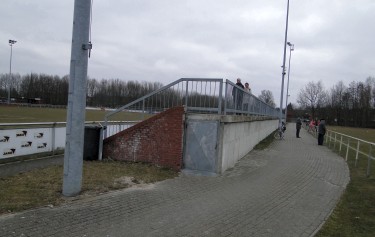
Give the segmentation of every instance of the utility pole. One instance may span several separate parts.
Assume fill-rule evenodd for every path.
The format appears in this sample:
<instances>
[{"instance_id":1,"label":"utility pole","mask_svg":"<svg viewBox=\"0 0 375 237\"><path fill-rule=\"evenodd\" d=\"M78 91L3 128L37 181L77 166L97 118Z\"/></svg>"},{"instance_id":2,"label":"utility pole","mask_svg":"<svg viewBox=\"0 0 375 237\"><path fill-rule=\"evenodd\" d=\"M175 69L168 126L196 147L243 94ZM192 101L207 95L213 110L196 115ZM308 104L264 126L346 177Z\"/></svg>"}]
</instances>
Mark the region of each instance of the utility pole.
<instances>
[{"instance_id":1,"label":"utility pole","mask_svg":"<svg viewBox=\"0 0 375 237\"><path fill-rule=\"evenodd\" d=\"M282 71L282 81L281 88L280 105L279 124L279 131L281 131L282 127L282 114L283 100L284 84L284 80L286 72L285 71L286 52L287 39L288 29L288 25L289 7L289 0L287 2L287 6L286 25L285 31L284 48L283 60Z\"/></svg>"},{"instance_id":2,"label":"utility pole","mask_svg":"<svg viewBox=\"0 0 375 237\"><path fill-rule=\"evenodd\" d=\"M89 40L91 8L91 0L74 0L74 11L73 28L71 54L69 88L67 117L66 136L66 142L64 158L63 196L75 196L80 193L82 184L84 136L86 97L86 87L89 49L91 51L92 46Z\"/></svg>"}]
</instances>

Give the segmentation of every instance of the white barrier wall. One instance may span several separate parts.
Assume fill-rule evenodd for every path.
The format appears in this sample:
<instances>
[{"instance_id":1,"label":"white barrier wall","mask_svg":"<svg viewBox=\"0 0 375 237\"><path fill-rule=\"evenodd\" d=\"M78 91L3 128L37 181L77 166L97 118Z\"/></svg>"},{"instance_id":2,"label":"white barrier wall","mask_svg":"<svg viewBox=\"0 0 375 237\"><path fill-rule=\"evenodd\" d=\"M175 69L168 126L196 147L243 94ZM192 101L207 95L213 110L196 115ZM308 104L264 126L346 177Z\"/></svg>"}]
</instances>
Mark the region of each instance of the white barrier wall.
<instances>
[{"instance_id":1,"label":"white barrier wall","mask_svg":"<svg viewBox=\"0 0 375 237\"><path fill-rule=\"evenodd\" d=\"M30 128L16 129L0 130L0 159L32 154L45 152L49 152L58 149L63 149L65 146L65 136L61 136L65 133L65 127L61 127L59 128Z\"/></svg>"},{"instance_id":2,"label":"white barrier wall","mask_svg":"<svg viewBox=\"0 0 375 237\"><path fill-rule=\"evenodd\" d=\"M15 157L19 156L28 155L45 152L50 152L61 149L65 149L66 131L66 127L61 127L53 126L55 127L35 128L9 129L0 130L0 159ZM117 124L107 126L107 136L110 136L116 133L126 129L134 125L137 121L131 122L124 122ZM21 125L13 124L13 126L23 126ZM42 126L41 124L38 125Z\"/></svg>"}]
</instances>

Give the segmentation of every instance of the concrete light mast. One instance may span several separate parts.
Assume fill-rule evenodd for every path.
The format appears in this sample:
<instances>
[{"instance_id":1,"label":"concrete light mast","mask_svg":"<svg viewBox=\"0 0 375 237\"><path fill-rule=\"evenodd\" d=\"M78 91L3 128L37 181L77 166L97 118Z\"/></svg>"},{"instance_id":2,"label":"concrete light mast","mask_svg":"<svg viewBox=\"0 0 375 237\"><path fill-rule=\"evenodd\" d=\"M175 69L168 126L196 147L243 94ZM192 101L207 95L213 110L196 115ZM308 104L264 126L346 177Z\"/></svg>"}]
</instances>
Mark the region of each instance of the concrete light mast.
<instances>
[{"instance_id":1,"label":"concrete light mast","mask_svg":"<svg viewBox=\"0 0 375 237\"><path fill-rule=\"evenodd\" d=\"M80 193L82 184L84 136L85 108L86 106L86 87L88 63L88 56L92 46L89 37L90 32L91 0L74 0L74 11L73 28L71 54L69 88L67 117L66 136L66 142L64 158L63 194L65 196L75 196Z\"/></svg>"}]
</instances>

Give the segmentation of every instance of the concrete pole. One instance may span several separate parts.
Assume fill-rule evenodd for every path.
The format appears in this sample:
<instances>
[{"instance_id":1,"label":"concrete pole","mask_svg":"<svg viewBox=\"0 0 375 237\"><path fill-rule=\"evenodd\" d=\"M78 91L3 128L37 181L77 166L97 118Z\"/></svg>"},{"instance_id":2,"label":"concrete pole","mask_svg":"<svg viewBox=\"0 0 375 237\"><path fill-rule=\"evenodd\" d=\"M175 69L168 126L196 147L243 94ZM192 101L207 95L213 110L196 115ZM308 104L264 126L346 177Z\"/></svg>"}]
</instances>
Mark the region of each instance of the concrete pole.
<instances>
[{"instance_id":1,"label":"concrete pole","mask_svg":"<svg viewBox=\"0 0 375 237\"><path fill-rule=\"evenodd\" d=\"M66 138L66 142L64 158L63 196L75 196L80 193L82 184L83 156L84 136L85 109L86 105L86 86L88 62L88 53L91 48L89 41L90 16L91 8L91 0L75 0L74 5L74 11L73 28L71 54L69 88L67 117Z\"/></svg>"},{"instance_id":2,"label":"concrete pole","mask_svg":"<svg viewBox=\"0 0 375 237\"><path fill-rule=\"evenodd\" d=\"M284 86L285 70L286 52L287 39L288 27L289 6L289 0L287 2L287 8L286 25L285 33L284 48L283 60L282 71L282 81L281 88L280 105L279 122L279 129L281 132L282 126L282 114L283 100Z\"/></svg>"}]
</instances>

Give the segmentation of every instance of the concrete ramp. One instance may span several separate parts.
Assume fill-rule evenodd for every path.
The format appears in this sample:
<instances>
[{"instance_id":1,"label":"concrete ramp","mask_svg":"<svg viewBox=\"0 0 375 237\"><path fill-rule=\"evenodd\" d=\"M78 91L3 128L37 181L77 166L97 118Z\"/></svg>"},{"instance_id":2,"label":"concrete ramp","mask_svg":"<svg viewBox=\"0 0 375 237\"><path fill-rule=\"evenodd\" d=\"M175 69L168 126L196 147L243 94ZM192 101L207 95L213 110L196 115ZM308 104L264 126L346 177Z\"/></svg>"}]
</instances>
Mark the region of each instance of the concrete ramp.
<instances>
[{"instance_id":1,"label":"concrete ramp","mask_svg":"<svg viewBox=\"0 0 375 237\"><path fill-rule=\"evenodd\" d=\"M287 128L285 140L275 141L268 149L260 151L252 151L243 157L233 168L215 177L181 175L177 178L165 181L148 187L128 189L112 192L84 200L79 200L57 207L39 208L16 214L4 215L0 217L0 236L88 236L92 237L107 236L130 236L134 237L155 236L173 237L184 236L276 236L280 237L301 236L314 236L336 205L349 180L349 171L345 160L323 146L318 146L316 140L304 130L301 131L301 139L295 138L294 123Z\"/></svg>"}]
</instances>

